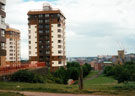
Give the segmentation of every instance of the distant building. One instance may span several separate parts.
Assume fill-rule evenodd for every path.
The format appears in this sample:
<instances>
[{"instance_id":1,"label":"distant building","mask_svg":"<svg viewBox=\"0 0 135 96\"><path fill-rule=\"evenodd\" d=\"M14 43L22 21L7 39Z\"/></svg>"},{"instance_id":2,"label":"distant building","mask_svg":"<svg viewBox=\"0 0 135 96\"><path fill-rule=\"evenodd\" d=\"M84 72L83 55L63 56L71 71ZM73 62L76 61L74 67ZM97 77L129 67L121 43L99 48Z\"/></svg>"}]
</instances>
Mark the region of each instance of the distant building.
<instances>
[{"instance_id":1,"label":"distant building","mask_svg":"<svg viewBox=\"0 0 135 96\"><path fill-rule=\"evenodd\" d=\"M103 70L103 63L101 62L99 62L96 60L92 61L91 60L90 64L93 70Z\"/></svg>"},{"instance_id":2,"label":"distant building","mask_svg":"<svg viewBox=\"0 0 135 96\"><path fill-rule=\"evenodd\" d=\"M118 50L118 64L123 64L125 61L125 55L124 50Z\"/></svg>"},{"instance_id":3,"label":"distant building","mask_svg":"<svg viewBox=\"0 0 135 96\"><path fill-rule=\"evenodd\" d=\"M118 56L112 56L111 62L115 65L118 64Z\"/></svg>"},{"instance_id":4,"label":"distant building","mask_svg":"<svg viewBox=\"0 0 135 96\"><path fill-rule=\"evenodd\" d=\"M5 38L6 36L6 66L14 66L12 67L20 66L20 31L16 29L11 28L7 28L6 31Z\"/></svg>"},{"instance_id":5,"label":"distant building","mask_svg":"<svg viewBox=\"0 0 135 96\"><path fill-rule=\"evenodd\" d=\"M65 19L66 19L64 15L63 14L60 9L54 9L49 5L51 4L45 3L42 10L32 10L28 12L28 16L29 34L29 60L32 62L45 62L47 66L54 70L59 68L61 66L65 66L66 64L66 60L65 43Z\"/></svg>"},{"instance_id":6,"label":"distant building","mask_svg":"<svg viewBox=\"0 0 135 96\"><path fill-rule=\"evenodd\" d=\"M104 68L106 66L112 66L114 64L110 61L104 61L103 64Z\"/></svg>"},{"instance_id":7,"label":"distant building","mask_svg":"<svg viewBox=\"0 0 135 96\"><path fill-rule=\"evenodd\" d=\"M90 64L93 69L95 69L95 64L98 62L96 61L91 61Z\"/></svg>"},{"instance_id":8,"label":"distant building","mask_svg":"<svg viewBox=\"0 0 135 96\"><path fill-rule=\"evenodd\" d=\"M5 28L6 30L5 17L6 17L5 8L6 0L0 0L0 67L3 66L5 66L6 62L5 63L6 56L5 58L6 54L5 45L6 41L5 36Z\"/></svg>"},{"instance_id":9,"label":"distant building","mask_svg":"<svg viewBox=\"0 0 135 96\"><path fill-rule=\"evenodd\" d=\"M118 50L118 56L112 56L112 59L111 60L113 64L124 64L126 61L126 57L124 51L125 50Z\"/></svg>"},{"instance_id":10,"label":"distant building","mask_svg":"<svg viewBox=\"0 0 135 96\"><path fill-rule=\"evenodd\" d=\"M94 67L96 71L97 70L103 70L102 65L102 63L96 63Z\"/></svg>"}]
</instances>

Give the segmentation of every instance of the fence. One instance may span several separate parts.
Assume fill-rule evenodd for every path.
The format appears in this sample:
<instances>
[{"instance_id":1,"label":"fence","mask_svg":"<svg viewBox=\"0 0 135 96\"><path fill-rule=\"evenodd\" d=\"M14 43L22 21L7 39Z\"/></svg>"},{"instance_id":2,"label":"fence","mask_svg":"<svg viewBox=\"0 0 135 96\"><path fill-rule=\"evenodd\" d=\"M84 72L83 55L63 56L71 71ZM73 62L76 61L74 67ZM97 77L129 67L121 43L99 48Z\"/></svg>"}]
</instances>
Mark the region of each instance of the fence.
<instances>
[{"instance_id":1,"label":"fence","mask_svg":"<svg viewBox=\"0 0 135 96\"><path fill-rule=\"evenodd\" d=\"M46 66L44 62L39 62L37 63L36 63L32 64L34 63L30 64L32 63L28 64L22 64L19 66L14 66L16 67L10 66L4 67L0 67L0 75L12 74L13 73L19 70L28 69L34 69Z\"/></svg>"}]
</instances>

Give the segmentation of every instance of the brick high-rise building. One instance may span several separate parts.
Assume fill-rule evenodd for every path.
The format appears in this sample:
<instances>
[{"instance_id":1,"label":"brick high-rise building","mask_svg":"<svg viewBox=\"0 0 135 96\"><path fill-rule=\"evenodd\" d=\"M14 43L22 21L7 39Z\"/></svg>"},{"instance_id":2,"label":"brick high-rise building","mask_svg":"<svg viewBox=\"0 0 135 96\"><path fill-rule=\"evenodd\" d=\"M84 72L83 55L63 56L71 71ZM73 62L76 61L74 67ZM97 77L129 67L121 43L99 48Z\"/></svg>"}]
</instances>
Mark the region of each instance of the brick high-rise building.
<instances>
[{"instance_id":1,"label":"brick high-rise building","mask_svg":"<svg viewBox=\"0 0 135 96\"><path fill-rule=\"evenodd\" d=\"M11 28L7 28L6 31L5 35L6 37L6 65L9 66L15 67L20 66L20 31L16 29Z\"/></svg>"},{"instance_id":2,"label":"brick high-rise building","mask_svg":"<svg viewBox=\"0 0 135 96\"><path fill-rule=\"evenodd\" d=\"M5 35L6 24L5 23L5 16L6 18L5 8L6 0L0 0L0 67L3 66L5 66L6 62L5 64L5 58L6 60L5 55L6 57L5 43L6 42Z\"/></svg>"},{"instance_id":3,"label":"brick high-rise building","mask_svg":"<svg viewBox=\"0 0 135 96\"><path fill-rule=\"evenodd\" d=\"M58 9L54 9L47 3L45 3L42 10L32 10L28 12L28 16L29 34L29 60L32 62L45 62L47 66L51 67L51 69L55 70L61 66L65 66L66 64L65 46L65 19L66 19L62 12Z\"/></svg>"}]
</instances>

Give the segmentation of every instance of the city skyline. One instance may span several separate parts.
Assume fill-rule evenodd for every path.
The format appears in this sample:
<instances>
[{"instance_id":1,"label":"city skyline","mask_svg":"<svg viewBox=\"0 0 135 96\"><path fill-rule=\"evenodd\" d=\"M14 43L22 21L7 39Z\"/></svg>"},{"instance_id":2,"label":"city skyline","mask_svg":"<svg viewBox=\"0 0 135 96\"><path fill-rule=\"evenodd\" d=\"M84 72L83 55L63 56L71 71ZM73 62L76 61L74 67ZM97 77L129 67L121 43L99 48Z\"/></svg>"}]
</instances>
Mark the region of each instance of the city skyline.
<instances>
[{"instance_id":1,"label":"city skyline","mask_svg":"<svg viewBox=\"0 0 135 96\"><path fill-rule=\"evenodd\" d=\"M120 49L118 43L122 43L128 53L133 52L135 48L134 45L135 38L134 40L135 31L134 33L135 27L135 21L134 17L135 15L133 11L134 11L135 7L134 8L135 1L133 0L102 0L71 0L66 1L64 0L46 0L53 6L56 8L60 8L67 18L66 38L67 44L66 43L67 49L67 56L72 57L77 56L75 57L91 56L104 55L109 54L107 55L117 54L117 50ZM21 53L22 53L21 57L24 58L28 58L28 31L27 22L27 12L32 9L42 9L42 4L43 4L45 0L25 0L27 1L19 0L7 0L7 4L6 9L7 15L6 22L8 22L11 26L21 30L22 33L21 38L22 39L21 46Z\"/></svg>"}]
</instances>

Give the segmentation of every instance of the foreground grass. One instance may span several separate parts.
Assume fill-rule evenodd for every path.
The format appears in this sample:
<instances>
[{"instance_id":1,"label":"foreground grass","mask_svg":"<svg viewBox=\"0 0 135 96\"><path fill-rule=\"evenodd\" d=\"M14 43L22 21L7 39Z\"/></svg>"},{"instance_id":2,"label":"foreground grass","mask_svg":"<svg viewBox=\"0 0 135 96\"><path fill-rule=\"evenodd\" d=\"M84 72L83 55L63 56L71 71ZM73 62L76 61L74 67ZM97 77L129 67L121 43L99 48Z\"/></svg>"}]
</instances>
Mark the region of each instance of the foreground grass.
<instances>
[{"instance_id":1,"label":"foreground grass","mask_svg":"<svg viewBox=\"0 0 135 96\"><path fill-rule=\"evenodd\" d=\"M0 90L11 90L26 91L30 91L45 92L62 93L77 93L94 94L107 94L107 95L109 94L125 96L129 95L130 96L135 96L132 94L135 94L135 83L133 82L129 84L118 84L116 80L112 79L111 77L107 77L103 75L101 75L98 77L92 80L91 80L86 79L92 77L92 76L97 74L98 72L93 71L90 75L85 78L84 83L84 90L80 91L79 89L78 91L78 87L77 83L76 85L71 85L57 84L47 83L41 84L37 83L37 84L30 83L26 83L10 82L0 82Z\"/></svg>"},{"instance_id":2,"label":"foreground grass","mask_svg":"<svg viewBox=\"0 0 135 96\"><path fill-rule=\"evenodd\" d=\"M103 75L101 75L98 77L92 80L84 80L84 87L86 90L96 92L96 94L109 94L118 95L125 96L129 95L130 96L135 96L132 94L135 94L135 82L133 82L126 84L118 84L117 81L110 77L107 77L102 74Z\"/></svg>"},{"instance_id":3,"label":"foreground grass","mask_svg":"<svg viewBox=\"0 0 135 96\"><path fill-rule=\"evenodd\" d=\"M0 92L0 96L25 96L18 93L6 92Z\"/></svg>"},{"instance_id":4,"label":"foreground grass","mask_svg":"<svg viewBox=\"0 0 135 96\"><path fill-rule=\"evenodd\" d=\"M70 85L72 86L61 84L56 84L42 83L44 84L36 83L38 84L30 83L25 83L11 82L0 82L0 90L11 90L26 91L34 91L43 92L47 92L62 93L70 93L75 92L76 89L77 91L77 86L75 85Z\"/></svg>"}]
</instances>

